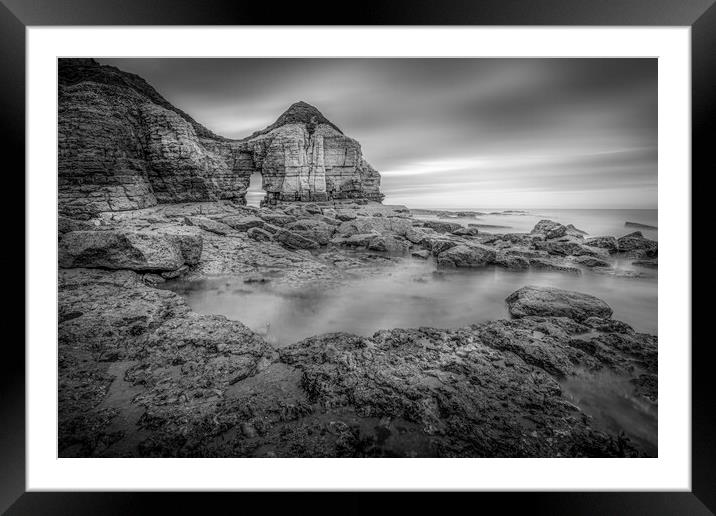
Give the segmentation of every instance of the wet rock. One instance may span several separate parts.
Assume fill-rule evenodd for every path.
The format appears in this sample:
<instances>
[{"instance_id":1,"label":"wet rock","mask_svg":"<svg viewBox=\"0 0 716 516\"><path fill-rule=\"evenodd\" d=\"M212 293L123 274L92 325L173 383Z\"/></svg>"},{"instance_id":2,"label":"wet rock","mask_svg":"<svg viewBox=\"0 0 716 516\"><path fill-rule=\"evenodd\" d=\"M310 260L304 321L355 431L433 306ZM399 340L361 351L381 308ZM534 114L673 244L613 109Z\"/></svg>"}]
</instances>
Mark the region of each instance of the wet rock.
<instances>
[{"instance_id":1,"label":"wet rock","mask_svg":"<svg viewBox=\"0 0 716 516\"><path fill-rule=\"evenodd\" d=\"M260 228L255 228L257 229L261 229L271 234L274 234L280 230L281 228L272 224L266 223ZM246 232L248 233L252 230L250 230Z\"/></svg>"},{"instance_id":2,"label":"wet rock","mask_svg":"<svg viewBox=\"0 0 716 516\"><path fill-rule=\"evenodd\" d=\"M437 259L438 264L457 267L480 267L494 262L496 257L496 253L493 249L480 245L473 245L469 246L461 244L450 248L438 254Z\"/></svg>"},{"instance_id":3,"label":"wet rock","mask_svg":"<svg viewBox=\"0 0 716 516\"><path fill-rule=\"evenodd\" d=\"M229 216L221 218L221 222L224 224L238 231L244 231L244 232L253 227L261 227L264 225L264 221L260 218L252 216Z\"/></svg>"},{"instance_id":4,"label":"wet rock","mask_svg":"<svg viewBox=\"0 0 716 516\"><path fill-rule=\"evenodd\" d=\"M543 258L529 258L529 262L531 267L537 270L563 272L577 275L581 275L581 270L577 268L552 260Z\"/></svg>"},{"instance_id":5,"label":"wet rock","mask_svg":"<svg viewBox=\"0 0 716 516\"><path fill-rule=\"evenodd\" d=\"M577 321L582 321L590 317L610 318L613 310L601 300L591 295L549 287L527 286L516 291L506 298L510 314L515 317L534 316L549 316L568 317Z\"/></svg>"},{"instance_id":6,"label":"wet rock","mask_svg":"<svg viewBox=\"0 0 716 516\"><path fill-rule=\"evenodd\" d=\"M92 222L88 220L78 220L62 216L58 216L58 233L61 235L68 232L77 231L90 231L98 229L96 225Z\"/></svg>"},{"instance_id":7,"label":"wet rock","mask_svg":"<svg viewBox=\"0 0 716 516\"><path fill-rule=\"evenodd\" d=\"M186 225L199 227L201 229L223 236L228 234L231 230L231 228L225 224L206 217L185 217L184 222Z\"/></svg>"},{"instance_id":8,"label":"wet rock","mask_svg":"<svg viewBox=\"0 0 716 516\"><path fill-rule=\"evenodd\" d=\"M643 252L644 256L648 256L651 257L656 256L658 249L658 242L645 238L640 231L637 231L621 237L617 241L617 243L619 252L632 252L639 251Z\"/></svg>"},{"instance_id":9,"label":"wet rock","mask_svg":"<svg viewBox=\"0 0 716 516\"><path fill-rule=\"evenodd\" d=\"M201 234L193 228L189 228L173 226L171 227L163 227L158 233L173 242L177 245L184 260L187 265L195 265L199 263L202 257L203 245L203 238ZM155 230L153 233L157 233Z\"/></svg>"},{"instance_id":10,"label":"wet rock","mask_svg":"<svg viewBox=\"0 0 716 516\"><path fill-rule=\"evenodd\" d=\"M611 254L616 253L618 250L617 238L610 236L603 236L597 237L589 238L585 240L584 244L590 247L601 248L607 250Z\"/></svg>"},{"instance_id":11,"label":"wet rock","mask_svg":"<svg viewBox=\"0 0 716 516\"><path fill-rule=\"evenodd\" d=\"M638 377L631 380L631 384L634 386L636 394L645 398L655 404L658 400L658 378L656 374L643 374Z\"/></svg>"},{"instance_id":12,"label":"wet rock","mask_svg":"<svg viewBox=\"0 0 716 516\"><path fill-rule=\"evenodd\" d=\"M390 235L386 235L384 236L379 236L371 240L367 247L369 250L390 252L395 253L404 253L408 251L409 247L409 243L404 239Z\"/></svg>"},{"instance_id":13,"label":"wet rock","mask_svg":"<svg viewBox=\"0 0 716 516\"><path fill-rule=\"evenodd\" d=\"M169 271L161 272L160 276L165 279L172 279L177 278L187 273L189 269L188 265L184 265L179 268L173 271Z\"/></svg>"},{"instance_id":14,"label":"wet rock","mask_svg":"<svg viewBox=\"0 0 716 516\"><path fill-rule=\"evenodd\" d=\"M317 242L294 232L283 229L281 229L274 234L275 241L279 242L285 246L294 249L314 249L320 247Z\"/></svg>"},{"instance_id":15,"label":"wet rock","mask_svg":"<svg viewBox=\"0 0 716 516\"><path fill-rule=\"evenodd\" d=\"M149 273L151 274L146 274L142 275L142 282L149 286L155 287L160 284L165 282L167 280L159 274L153 274Z\"/></svg>"},{"instance_id":16,"label":"wet rock","mask_svg":"<svg viewBox=\"0 0 716 516\"><path fill-rule=\"evenodd\" d=\"M370 338L338 333L309 338L280 350L281 361L301 371L301 383L311 401L325 407L347 407L363 418L401 420L417 425L420 431L411 435L431 436L433 444L422 453L429 456L471 456L476 457L529 456L613 456L639 453L629 447L621 450L608 436L591 428L579 409L562 398L559 385L550 373L523 360L520 355L499 348L507 336L519 332L532 333L533 322L506 321L504 332L482 326L455 330L439 330L428 328L380 331ZM546 341L561 343L565 357L578 357L594 362L588 355L567 345L568 331L550 325L561 334L560 338L546 337ZM565 368L573 371L574 365L565 358ZM352 446L349 456L361 453Z\"/></svg>"},{"instance_id":17,"label":"wet rock","mask_svg":"<svg viewBox=\"0 0 716 516\"><path fill-rule=\"evenodd\" d=\"M259 213L259 217L266 222L273 225L278 226L284 226L293 222L297 220L295 216L289 215L279 211L269 210L264 210Z\"/></svg>"},{"instance_id":18,"label":"wet rock","mask_svg":"<svg viewBox=\"0 0 716 516\"><path fill-rule=\"evenodd\" d=\"M390 233L401 236L404 236L412 227L410 219L395 217L358 217L356 219L342 223L336 230L337 234L345 236L375 232L382 234L386 234Z\"/></svg>"},{"instance_id":19,"label":"wet rock","mask_svg":"<svg viewBox=\"0 0 716 516\"><path fill-rule=\"evenodd\" d=\"M432 229L440 233L451 233L464 227L460 225L461 224L434 220L423 220L423 226L427 228Z\"/></svg>"},{"instance_id":20,"label":"wet rock","mask_svg":"<svg viewBox=\"0 0 716 516\"><path fill-rule=\"evenodd\" d=\"M341 209L336 211L335 218L340 221L344 222L353 220L357 218L356 212L352 210Z\"/></svg>"},{"instance_id":21,"label":"wet rock","mask_svg":"<svg viewBox=\"0 0 716 516\"><path fill-rule=\"evenodd\" d=\"M594 247L570 240L560 241L562 240L550 240L546 241L540 241L534 242L535 249L546 251L549 255L564 256L585 256L602 257L604 258L608 256L608 252L598 247Z\"/></svg>"},{"instance_id":22,"label":"wet rock","mask_svg":"<svg viewBox=\"0 0 716 516\"><path fill-rule=\"evenodd\" d=\"M589 256L578 256L571 261L576 264L587 267L610 267L611 265L610 263L602 259Z\"/></svg>"},{"instance_id":23,"label":"wet rock","mask_svg":"<svg viewBox=\"0 0 716 516\"><path fill-rule=\"evenodd\" d=\"M581 230L577 228L572 224L569 224L565 226L567 231L566 230L566 235L581 238L588 234L586 231Z\"/></svg>"},{"instance_id":24,"label":"wet rock","mask_svg":"<svg viewBox=\"0 0 716 516\"><path fill-rule=\"evenodd\" d=\"M247 234L251 239L258 241L268 241L272 240L272 233L261 228L257 227L253 227L248 229Z\"/></svg>"},{"instance_id":25,"label":"wet rock","mask_svg":"<svg viewBox=\"0 0 716 516\"><path fill-rule=\"evenodd\" d=\"M594 316L588 318L583 321L583 324L601 332L617 333L624 334L631 334L635 333L632 327L621 321L614 320L610 318L606 318Z\"/></svg>"},{"instance_id":26,"label":"wet rock","mask_svg":"<svg viewBox=\"0 0 716 516\"><path fill-rule=\"evenodd\" d=\"M530 263L528 259L524 257L516 255L512 255L501 252L496 255L495 264L506 268L512 270L525 270L530 267Z\"/></svg>"},{"instance_id":27,"label":"wet rock","mask_svg":"<svg viewBox=\"0 0 716 516\"><path fill-rule=\"evenodd\" d=\"M563 225L547 219L543 219L536 224L530 234L537 235L542 235L546 239L552 239L562 237L567 234L567 228Z\"/></svg>"},{"instance_id":28,"label":"wet rock","mask_svg":"<svg viewBox=\"0 0 716 516\"><path fill-rule=\"evenodd\" d=\"M431 255L430 251L424 250L416 250L411 253L412 256L423 259L428 259Z\"/></svg>"},{"instance_id":29,"label":"wet rock","mask_svg":"<svg viewBox=\"0 0 716 516\"><path fill-rule=\"evenodd\" d=\"M348 237L337 237L332 239L330 242L339 245L343 245L351 247L367 247L372 240L382 235L376 232L367 233L355 234Z\"/></svg>"},{"instance_id":30,"label":"wet rock","mask_svg":"<svg viewBox=\"0 0 716 516\"><path fill-rule=\"evenodd\" d=\"M322 245L327 245L335 233L335 227L317 219L300 219L295 222L286 225L286 229L301 235Z\"/></svg>"},{"instance_id":31,"label":"wet rock","mask_svg":"<svg viewBox=\"0 0 716 516\"><path fill-rule=\"evenodd\" d=\"M455 239L447 237L443 235L432 236L431 234L422 238L421 245L428 250L435 256L436 256L449 249L457 246L461 243Z\"/></svg>"},{"instance_id":32,"label":"wet rock","mask_svg":"<svg viewBox=\"0 0 716 516\"><path fill-rule=\"evenodd\" d=\"M411 228L405 233L405 237L413 244L421 244L426 237L433 237L438 234L432 230L427 230L420 228Z\"/></svg>"},{"instance_id":33,"label":"wet rock","mask_svg":"<svg viewBox=\"0 0 716 516\"><path fill-rule=\"evenodd\" d=\"M454 235L461 236L477 236L479 232L478 228L476 227L462 227L458 229L457 229L452 232Z\"/></svg>"}]
</instances>

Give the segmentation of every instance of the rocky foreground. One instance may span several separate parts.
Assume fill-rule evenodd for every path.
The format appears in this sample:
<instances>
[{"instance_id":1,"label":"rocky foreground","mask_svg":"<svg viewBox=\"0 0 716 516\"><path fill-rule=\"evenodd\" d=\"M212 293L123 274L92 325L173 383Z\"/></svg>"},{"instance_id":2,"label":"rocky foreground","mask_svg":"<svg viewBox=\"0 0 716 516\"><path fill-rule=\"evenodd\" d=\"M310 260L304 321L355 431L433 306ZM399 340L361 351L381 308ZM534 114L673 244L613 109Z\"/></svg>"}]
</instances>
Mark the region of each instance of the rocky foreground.
<instances>
[{"instance_id":1,"label":"rocky foreground","mask_svg":"<svg viewBox=\"0 0 716 516\"><path fill-rule=\"evenodd\" d=\"M641 456L648 453L637 443L603 429L563 394L563 382L605 371L629 382L643 403L657 402L657 339L610 318L613 310L598 298L579 293L526 285L505 299L511 318L450 330L431 328L381 330L368 338L341 333L316 336L277 350L239 321L193 313L180 296L160 287L167 279L229 275L294 287L337 284L356 273L365 274L382 266L397 266L410 256L434 261L438 268L497 266L515 270L546 269L577 275L587 268L610 274L615 256L656 264L658 244L635 232L618 239L610 237L586 238L579 229L543 220L528 234L490 234L454 223L414 218L409 209L363 201L287 204L259 209L221 201L167 205L98 215L86 221L59 217L59 456L276 456L603 457Z\"/></svg>"}]
</instances>

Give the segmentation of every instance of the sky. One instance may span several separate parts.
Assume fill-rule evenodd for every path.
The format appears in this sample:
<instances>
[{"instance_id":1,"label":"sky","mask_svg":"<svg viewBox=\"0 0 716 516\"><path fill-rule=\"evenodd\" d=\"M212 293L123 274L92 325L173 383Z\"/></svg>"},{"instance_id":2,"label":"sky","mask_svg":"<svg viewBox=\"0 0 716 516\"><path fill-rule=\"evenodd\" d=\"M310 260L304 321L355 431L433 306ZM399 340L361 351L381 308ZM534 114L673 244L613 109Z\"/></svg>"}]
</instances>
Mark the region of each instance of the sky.
<instances>
[{"instance_id":1,"label":"sky","mask_svg":"<svg viewBox=\"0 0 716 516\"><path fill-rule=\"evenodd\" d=\"M326 59L245 59L99 59L97 60L142 76L170 102L216 133L229 138L241 138L272 123L292 103L302 100L315 106L347 135L361 142L365 159L381 173L385 203L402 204L415 208L657 208L657 59Z\"/></svg>"}]
</instances>

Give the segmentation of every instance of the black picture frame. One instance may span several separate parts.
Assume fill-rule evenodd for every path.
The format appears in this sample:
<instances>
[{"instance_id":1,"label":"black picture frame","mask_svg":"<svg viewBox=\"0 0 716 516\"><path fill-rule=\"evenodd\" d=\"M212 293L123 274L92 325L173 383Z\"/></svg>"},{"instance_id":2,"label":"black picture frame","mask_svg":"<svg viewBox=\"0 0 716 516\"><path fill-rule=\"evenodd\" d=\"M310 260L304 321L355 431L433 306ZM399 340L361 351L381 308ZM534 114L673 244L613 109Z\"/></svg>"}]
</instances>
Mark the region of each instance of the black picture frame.
<instances>
[{"instance_id":1,"label":"black picture frame","mask_svg":"<svg viewBox=\"0 0 716 516\"><path fill-rule=\"evenodd\" d=\"M448 25L691 26L692 64L692 178L705 176L712 169L711 148L716 140L716 0L441 0L397 0L380 4L361 2L339 17L335 2L296 3L279 7L273 3L231 1L151 0L0 0L0 127L6 176L5 189L24 190L25 144L25 30L28 26L51 25ZM472 493L466 507L499 507L501 512L519 507L537 514L713 514L716 510L716 424L713 414L712 339L697 339L694 334L692 348L692 492L606 493ZM25 493L25 352L20 338L9 338L7 332L0 367L0 510L12 514L132 514L154 511L152 502L160 502L164 513L174 510L185 512L208 507L207 495L189 498L186 494L88 493ZM381 494L348 494L339 503L323 506L332 512L369 513L385 505ZM275 510L294 510L306 503L297 499L305 495L271 495L270 502L255 500L256 494L223 494L218 497L234 505L236 497L242 497L241 504L256 502ZM412 507L431 508L422 493L403 497L401 512L407 512ZM19 259L16 254L1 253L4 270L17 271ZM692 200L692 219L696 228L710 215L693 210L699 204ZM704 308L693 300L693 321L704 320ZM705 270L695 258L691 268ZM445 510L445 502L437 501L439 509ZM11 300L18 308L26 304ZM21 202L24 195L12 195ZM14 242L24 241L24 233ZM13 178L18 186L8 183Z\"/></svg>"}]
</instances>

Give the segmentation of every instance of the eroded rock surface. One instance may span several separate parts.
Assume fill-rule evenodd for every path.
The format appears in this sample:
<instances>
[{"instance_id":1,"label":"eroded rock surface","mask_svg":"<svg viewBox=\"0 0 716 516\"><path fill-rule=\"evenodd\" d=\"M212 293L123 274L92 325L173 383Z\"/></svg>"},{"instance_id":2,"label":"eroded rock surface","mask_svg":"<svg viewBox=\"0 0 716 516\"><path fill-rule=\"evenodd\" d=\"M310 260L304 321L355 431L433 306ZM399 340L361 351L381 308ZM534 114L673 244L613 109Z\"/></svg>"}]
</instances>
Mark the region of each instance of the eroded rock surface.
<instances>
[{"instance_id":1,"label":"eroded rock surface","mask_svg":"<svg viewBox=\"0 0 716 516\"><path fill-rule=\"evenodd\" d=\"M314 107L302 102L294 103L272 125L243 140L231 140L215 134L172 105L142 78L110 66L101 65L91 59L59 59L58 148L60 213L77 218L91 218L101 212L141 209L161 203L231 200L244 204L251 174L261 172L268 205L283 201L305 201L339 199L361 199L382 200L379 173L365 160L359 142L345 135Z\"/></svg>"},{"instance_id":2,"label":"eroded rock surface","mask_svg":"<svg viewBox=\"0 0 716 516\"><path fill-rule=\"evenodd\" d=\"M516 317L533 316L553 316L568 317L577 321L581 321L591 317L609 318L613 310L601 300L591 295L550 287L526 286L511 294L506 300L511 314Z\"/></svg>"}]
</instances>

